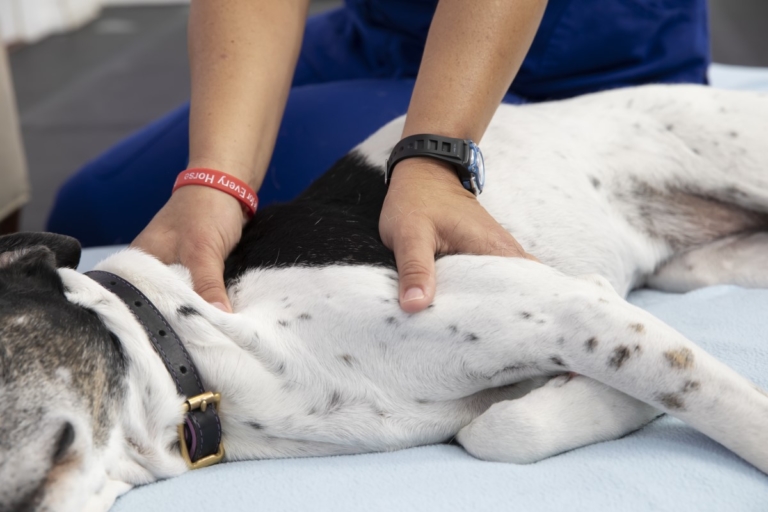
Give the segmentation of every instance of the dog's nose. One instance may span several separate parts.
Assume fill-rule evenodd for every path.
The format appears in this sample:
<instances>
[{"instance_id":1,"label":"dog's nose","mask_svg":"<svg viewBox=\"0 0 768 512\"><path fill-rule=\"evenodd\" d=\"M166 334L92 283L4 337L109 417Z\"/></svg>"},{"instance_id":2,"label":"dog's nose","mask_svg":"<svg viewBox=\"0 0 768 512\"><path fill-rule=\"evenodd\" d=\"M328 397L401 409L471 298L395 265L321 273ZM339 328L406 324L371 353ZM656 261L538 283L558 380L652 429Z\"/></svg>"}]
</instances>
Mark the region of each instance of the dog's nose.
<instances>
[{"instance_id":1,"label":"dog's nose","mask_svg":"<svg viewBox=\"0 0 768 512\"><path fill-rule=\"evenodd\" d=\"M66 456L75 439L75 430L73 426L70 422L65 422L61 428L58 435L53 456L53 463L56 464L60 463Z\"/></svg>"}]
</instances>

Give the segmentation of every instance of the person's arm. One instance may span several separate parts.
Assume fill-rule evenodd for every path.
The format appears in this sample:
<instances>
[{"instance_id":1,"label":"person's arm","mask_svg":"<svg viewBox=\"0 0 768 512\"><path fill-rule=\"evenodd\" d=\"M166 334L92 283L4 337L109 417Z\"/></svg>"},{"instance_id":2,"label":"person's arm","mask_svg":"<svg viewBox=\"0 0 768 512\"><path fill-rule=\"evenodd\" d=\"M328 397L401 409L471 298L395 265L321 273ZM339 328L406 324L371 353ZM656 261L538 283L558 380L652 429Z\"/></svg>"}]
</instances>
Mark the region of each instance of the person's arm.
<instances>
[{"instance_id":1,"label":"person's arm","mask_svg":"<svg viewBox=\"0 0 768 512\"><path fill-rule=\"evenodd\" d=\"M479 141L523 61L543 16L547 0L440 0L432 23L402 136L430 133ZM385 244L395 252L400 280L400 305L406 312L416 312L424 309L432 302L435 292L435 272L434 257L436 253L466 253L529 257L512 236L486 212L471 193L462 187L453 169L447 164L428 158L411 158L401 162L395 167L380 218L380 233Z\"/></svg>"},{"instance_id":2,"label":"person's arm","mask_svg":"<svg viewBox=\"0 0 768 512\"><path fill-rule=\"evenodd\" d=\"M309 0L193 0L190 11L188 35L192 88L190 114L190 168L209 167L237 176L257 190L263 180L274 146L301 44ZM132 244L168 263L180 262L190 269L196 290L206 301L231 309L222 278L224 260L240 238L244 219L240 204L234 198L216 190L197 186L180 188Z\"/></svg>"}]
</instances>

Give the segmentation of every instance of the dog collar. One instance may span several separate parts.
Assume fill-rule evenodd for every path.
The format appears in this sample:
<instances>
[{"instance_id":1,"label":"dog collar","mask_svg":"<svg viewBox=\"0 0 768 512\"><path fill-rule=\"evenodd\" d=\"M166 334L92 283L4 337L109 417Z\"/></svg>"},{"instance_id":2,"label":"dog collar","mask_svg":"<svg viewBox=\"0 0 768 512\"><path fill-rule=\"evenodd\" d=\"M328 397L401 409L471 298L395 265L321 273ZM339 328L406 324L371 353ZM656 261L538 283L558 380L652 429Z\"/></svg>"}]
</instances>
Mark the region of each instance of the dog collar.
<instances>
[{"instance_id":1,"label":"dog collar","mask_svg":"<svg viewBox=\"0 0 768 512\"><path fill-rule=\"evenodd\" d=\"M221 425L217 410L221 394L205 391L196 368L179 337L150 300L140 291L129 282L114 274L102 271L92 271L85 274L105 288L119 297L128 307L145 330L155 350L162 360L175 383L178 392L186 398L184 405L185 420L178 428L181 455L192 470L212 465L222 460L224 453Z\"/></svg>"}]
</instances>

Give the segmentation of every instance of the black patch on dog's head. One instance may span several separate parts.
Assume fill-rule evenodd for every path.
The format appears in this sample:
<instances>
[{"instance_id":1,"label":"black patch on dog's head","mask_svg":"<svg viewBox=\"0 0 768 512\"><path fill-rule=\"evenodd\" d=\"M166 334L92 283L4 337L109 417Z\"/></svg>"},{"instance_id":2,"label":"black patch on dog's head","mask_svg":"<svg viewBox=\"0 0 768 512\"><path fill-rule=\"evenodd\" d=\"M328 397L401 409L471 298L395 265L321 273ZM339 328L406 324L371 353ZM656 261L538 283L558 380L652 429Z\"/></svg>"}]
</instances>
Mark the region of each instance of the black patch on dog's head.
<instances>
[{"instance_id":1,"label":"black patch on dog's head","mask_svg":"<svg viewBox=\"0 0 768 512\"><path fill-rule=\"evenodd\" d=\"M76 239L63 235L43 232L39 233L18 233L4 236L0 236L0 268L17 260L30 258L39 259L52 258L52 266L59 268L77 268L81 254L81 246Z\"/></svg>"},{"instance_id":2,"label":"black patch on dog's head","mask_svg":"<svg viewBox=\"0 0 768 512\"><path fill-rule=\"evenodd\" d=\"M68 301L57 266L75 266L79 257L79 244L66 237L43 234L31 236L23 235L0 238L0 312L0 386L8 395L6 400L12 400L14 394L31 389L39 391L34 397L41 403L27 403L24 407L56 407L57 397L46 397L57 385L55 379L63 371L70 377L66 388L81 400L94 419L93 430L94 440L97 445L104 443L115 413L113 409L124 392L124 380L127 363L119 340L92 311ZM7 407L0 427L0 437L6 426L13 430L14 422L20 419Z\"/></svg>"}]
</instances>

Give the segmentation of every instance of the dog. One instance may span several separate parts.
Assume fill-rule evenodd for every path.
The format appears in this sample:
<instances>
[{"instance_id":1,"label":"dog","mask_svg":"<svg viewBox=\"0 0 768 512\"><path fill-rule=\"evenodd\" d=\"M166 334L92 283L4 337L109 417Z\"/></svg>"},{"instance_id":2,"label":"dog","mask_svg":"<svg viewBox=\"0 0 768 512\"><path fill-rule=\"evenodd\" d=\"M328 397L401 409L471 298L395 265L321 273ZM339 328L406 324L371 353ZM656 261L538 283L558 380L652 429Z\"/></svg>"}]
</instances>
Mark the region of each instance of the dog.
<instances>
[{"instance_id":1,"label":"dog","mask_svg":"<svg viewBox=\"0 0 768 512\"><path fill-rule=\"evenodd\" d=\"M218 414L226 460L328 455L393 450L455 439L471 454L485 460L529 463L591 443L619 438L667 412L709 436L768 473L768 395L656 318L623 300L630 290L644 285L677 292L720 283L768 288L768 95L680 85L625 88L556 102L499 108L482 142L489 174L480 202L539 262L520 258L462 255L442 256L436 263L438 291L432 307L410 316L399 309L396 261L378 236L378 219L385 194L384 162L402 132L403 118L390 122L342 159L292 203L263 208L245 228L241 242L226 262L225 277L234 313L224 313L195 295L187 268L164 264L134 248L105 259L97 268L142 291L182 341L206 389L221 394L207 406ZM186 438L177 433L189 406L137 318L122 299L93 279L75 271L81 252L75 240L55 234L16 234L0 240L0 511L107 511L118 496L133 487L186 472Z\"/></svg>"}]
</instances>

